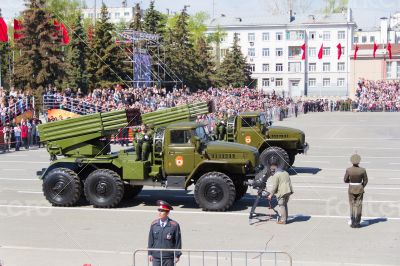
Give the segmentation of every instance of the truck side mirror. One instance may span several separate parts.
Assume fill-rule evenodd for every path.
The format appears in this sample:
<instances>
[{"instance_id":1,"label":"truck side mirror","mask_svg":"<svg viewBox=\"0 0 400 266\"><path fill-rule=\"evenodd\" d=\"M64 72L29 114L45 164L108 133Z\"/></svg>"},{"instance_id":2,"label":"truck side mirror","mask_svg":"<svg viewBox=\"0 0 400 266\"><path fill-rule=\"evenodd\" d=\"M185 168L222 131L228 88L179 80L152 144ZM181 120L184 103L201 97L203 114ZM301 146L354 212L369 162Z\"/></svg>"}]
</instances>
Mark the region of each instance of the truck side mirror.
<instances>
[{"instance_id":1,"label":"truck side mirror","mask_svg":"<svg viewBox=\"0 0 400 266\"><path fill-rule=\"evenodd\" d=\"M191 139L191 143L195 146L195 150L198 152L200 152L201 145L201 141L199 137L197 136L192 136Z\"/></svg>"}]
</instances>

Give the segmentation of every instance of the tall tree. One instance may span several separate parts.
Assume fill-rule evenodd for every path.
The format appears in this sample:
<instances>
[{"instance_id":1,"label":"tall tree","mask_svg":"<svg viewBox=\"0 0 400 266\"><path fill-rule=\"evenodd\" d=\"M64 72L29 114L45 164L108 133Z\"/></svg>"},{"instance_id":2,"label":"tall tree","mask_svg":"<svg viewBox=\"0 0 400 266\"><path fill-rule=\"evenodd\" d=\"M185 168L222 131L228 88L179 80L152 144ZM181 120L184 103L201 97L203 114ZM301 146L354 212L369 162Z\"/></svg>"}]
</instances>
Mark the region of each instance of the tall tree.
<instances>
[{"instance_id":1,"label":"tall tree","mask_svg":"<svg viewBox=\"0 0 400 266\"><path fill-rule=\"evenodd\" d=\"M198 43L199 39L203 38L207 29L206 22L209 18L209 15L205 12L198 12L190 17L188 25L189 30L191 33L191 39L192 43L196 45Z\"/></svg>"},{"instance_id":2,"label":"tall tree","mask_svg":"<svg viewBox=\"0 0 400 266\"><path fill-rule=\"evenodd\" d=\"M198 39L195 48L195 56L196 60L194 69L197 76L197 88L205 89L209 88L212 84L215 78L214 74L214 63L213 58L211 54L211 47L207 43L204 37Z\"/></svg>"},{"instance_id":3,"label":"tall tree","mask_svg":"<svg viewBox=\"0 0 400 266\"><path fill-rule=\"evenodd\" d=\"M77 0L46 0L46 10L51 14L59 21L63 23L68 26L73 25L77 18L80 14L81 1Z\"/></svg>"},{"instance_id":4,"label":"tall tree","mask_svg":"<svg viewBox=\"0 0 400 266\"><path fill-rule=\"evenodd\" d=\"M54 85L61 84L65 76L66 65L63 61L63 56L62 49L60 42L61 35L54 25L54 17L43 8L45 4L46 0L26 0L26 8L23 12L23 29L20 33L24 36L16 42L15 47L17 51L20 51L21 56L19 56L15 63L15 84L21 88L30 88L34 90L40 90L45 88L50 85Z\"/></svg>"},{"instance_id":5,"label":"tall tree","mask_svg":"<svg viewBox=\"0 0 400 266\"><path fill-rule=\"evenodd\" d=\"M126 64L124 63L125 59L123 48L119 47L112 35L114 29L113 24L109 22L107 7L103 4L101 10L101 15L99 20L96 24L92 43L92 47L87 65L88 65L88 73L89 87L92 89L98 87L108 87L117 83L124 84L127 79L129 79L127 75L128 71Z\"/></svg>"},{"instance_id":6,"label":"tall tree","mask_svg":"<svg viewBox=\"0 0 400 266\"><path fill-rule=\"evenodd\" d=\"M227 34L218 24L215 31L209 35L208 36L208 42L214 44L215 44L215 60L216 66L219 66L221 61L221 54L220 47L221 41Z\"/></svg>"},{"instance_id":7,"label":"tall tree","mask_svg":"<svg viewBox=\"0 0 400 266\"><path fill-rule=\"evenodd\" d=\"M70 50L68 56L68 71L67 69L68 77L68 85L72 88L80 88L86 94L88 85L87 82L87 74L86 57L88 54L87 38L83 28L81 15L78 15L73 25L74 29L74 33L72 36L70 44Z\"/></svg>"},{"instance_id":8,"label":"tall tree","mask_svg":"<svg viewBox=\"0 0 400 266\"><path fill-rule=\"evenodd\" d=\"M141 9L139 3L136 3L135 8L135 13L133 18L130 24L130 28L135 30L136 31L142 31L143 26L142 23L142 18Z\"/></svg>"},{"instance_id":9,"label":"tall tree","mask_svg":"<svg viewBox=\"0 0 400 266\"><path fill-rule=\"evenodd\" d=\"M348 0L325 0L326 4L324 9L323 10L323 11L326 15L334 13L341 13L342 11L347 9L348 4Z\"/></svg>"},{"instance_id":10,"label":"tall tree","mask_svg":"<svg viewBox=\"0 0 400 266\"><path fill-rule=\"evenodd\" d=\"M190 40L191 36L188 27L188 23L189 17L185 7L179 15L174 28L169 30L166 36L165 35L166 41L166 60L167 64L178 77L182 79L183 83L191 88L197 88L196 79L196 73L193 72L195 58L193 45Z\"/></svg>"},{"instance_id":11,"label":"tall tree","mask_svg":"<svg viewBox=\"0 0 400 266\"><path fill-rule=\"evenodd\" d=\"M243 86L250 85L251 81L251 73L250 68L246 61L246 60L241 51L240 47L238 43L239 42L237 34L234 34L234 42L232 48L228 50L224 59L220 66L217 70L217 79L216 84L220 86L228 86L239 87Z\"/></svg>"},{"instance_id":12,"label":"tall tree","mask_svg":"<svg viewBox=\"0 0 400 266\"><path fill-rule=\"evenodd\" d=\"M154 34L158 34L162 36L164 34L166 25L167 17L160 12L156 10L155 9L154 3L155 1L154 0L150 2L150 6L149 7L146 11L144 15L143 30L148 33Z\"/></svg>"}]
</instances>

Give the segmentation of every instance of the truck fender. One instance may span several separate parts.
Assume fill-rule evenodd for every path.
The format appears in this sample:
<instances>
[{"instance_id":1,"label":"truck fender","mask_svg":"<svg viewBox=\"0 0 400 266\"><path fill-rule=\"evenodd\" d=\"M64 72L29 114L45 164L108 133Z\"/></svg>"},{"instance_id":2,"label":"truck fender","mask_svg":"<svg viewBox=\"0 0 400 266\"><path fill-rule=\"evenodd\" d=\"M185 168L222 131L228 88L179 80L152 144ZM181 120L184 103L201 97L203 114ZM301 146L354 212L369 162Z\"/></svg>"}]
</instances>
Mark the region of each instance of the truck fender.
<instances>
[{"instance_id":1,"label":"truck fender","mask_svg":"<svg viewBox=\"0 0 400 266\"><path fill-rule=\"evenodd\" d=\"M192 172L186 179L185 183L185 187L188 187L190 184L191 179L199 173L202 169L208 165L218 165L223 166L227 164L229 162L225 161L208 160L202 162L195 167Z\"/></svg>"}]
</instances>

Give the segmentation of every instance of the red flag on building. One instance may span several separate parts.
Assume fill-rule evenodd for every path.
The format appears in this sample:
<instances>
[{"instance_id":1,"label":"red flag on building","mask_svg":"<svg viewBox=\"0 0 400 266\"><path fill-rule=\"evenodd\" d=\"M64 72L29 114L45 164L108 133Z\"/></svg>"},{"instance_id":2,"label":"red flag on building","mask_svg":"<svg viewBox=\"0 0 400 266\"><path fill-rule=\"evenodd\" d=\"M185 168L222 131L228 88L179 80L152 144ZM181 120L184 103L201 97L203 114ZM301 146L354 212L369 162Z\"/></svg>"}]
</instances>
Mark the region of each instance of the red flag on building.
<instances>
[{"instance_id":1,"label":"red flag on building","mask_svg":"<svg viewBox=\"0 0 400 266\"><path fill-rule=\"evenodd\" d=\"M14 19L14 41L21 39L23 36L23 34L17 33L22 30L23 30L23 27L22 22L16 19Z\"/></svg>"},{"instance_id":2,"label":"red flag on building","mask_svg":"<svg viewBox=\"0 0 400 266\"><path fill-rule=\"evenodd\" d=\"M318 54L318 59L322 59L323 55L323 45L322 43L319 51Z\"/></svg>"},{"instance_id":3,"label":"red flag on building","mask_svg":"<svg viewBox=\"0 0 400 266\"><path fill-rule=\"evenodd\" d=\"M357 44L356 44L353 58L355 61L357 58L357 53L359 48Z\"/></svg>"},{"instance_id":4,"label":"red flag on building","mask_svg":"<svg viewBox=\"0 0 400 266\"><path fill-rule=\"evenodd\" d=\"M392 44L388 43L387 48L387 50L389 54L389 58L392 59L392 56L391 45Z\"/></svg>"},{"instance_id":5,"label":"red flag on building","mask_svg":"<svg viewBox=\"0 0 400 266\"><path fill-rule=\"evenodd\" d=\"M302 51L303 49L302 56L302 60L305 60L306 52L306 44L304 43L301 47Z\"/></svg>"},{"instance_id":6,"label":"red flag on building","mask_svg":"<svg viewBox=\"0 0 400 266\"><path fill-rule=\"evenodd\" d=\"M0 17L0 42L8 42L8 29L7 25L2 17Z\"/></svg>"},{"instance_id":7,"label":"red flag on building","mask_svg":"<svg viewBox=\"0 0 400 266\"><path fill-rule=\"evenodd\" d=\"M61 30L61 24L57 22L59 21L55 20L54 19L54 24L56 31L57 32L52 35L55 37L57 37Z\"/></svg>"},{"instance_id":8,"label":"red flag on building","mask_svg":"<svg viewBox=\"0 0 400 266\"><path fill-rule=\"evenodd\" d=\"M336 46L338 50L337 53L338 51L338 61L340 59L342 54L342 50L341 43L340 43Z\"/></svg>"},{"instance_id":9,"label":"red flag on building","mask_svg":"<svg viewBox=\"0 0 400 266\"><path fill-rule=\"evenodd\" d=\"M374 41L373 54L374 59L376 56L376 52L378 47L376 43Z\"/></svg>"},{"instance_id":10,"label":"red flag on building","mask_svg":"<svg viewBox=\"0 0 400 266\"><path fill-rule=\"evenodd\" d=\"M62 36L62 43L66 45L69 44L70 40L69 34L67 29L64 24L61 24Z\"/></svg>"}]
</instances>

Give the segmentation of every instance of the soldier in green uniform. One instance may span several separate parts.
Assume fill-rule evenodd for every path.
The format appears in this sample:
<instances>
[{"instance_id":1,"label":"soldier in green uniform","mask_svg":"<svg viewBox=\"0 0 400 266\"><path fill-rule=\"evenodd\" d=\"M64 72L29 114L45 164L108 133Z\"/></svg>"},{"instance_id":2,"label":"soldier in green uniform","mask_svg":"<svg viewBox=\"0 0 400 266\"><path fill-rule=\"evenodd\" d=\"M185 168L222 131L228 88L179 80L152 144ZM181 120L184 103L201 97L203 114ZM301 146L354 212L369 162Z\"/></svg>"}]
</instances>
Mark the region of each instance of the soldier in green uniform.
<instances>
[{"instance_id":1,"label":"soldier in green uniform","mask_svg":"<svg viewBox=\"0 0 400 266\"><path fill-rule=\"evenodd\" d=\"M152 130L148 130L144 124L142 124L140 129L141 130L136 133L136 143L135 147L136 153L137 156L136 161L147 161L151 151L152 136L153 132Z\"/></svg>"},{"instance_id":2,"label":"soldier in green uniform","mask_svg":"<svg viewBox=\"0 0 400 266\"><path fill-rule=\"evenodd\" d=\"M226 132L226 127L223 115L222 114L218 116L215 122L215 134L217 138L217 140L224 140Z\"/></svg>"},{"instance_id":3,"label":"soldier in green uniform","mask_svg":"<svg viewBox=\"0 0 400 266\"><path fill-rule=\"evenodd\" d=\"M356 154L351 156L350 160L353 166L346 169L346 172L344 178L344 183L349 183L349 187L348 191L350 208L351 224L351 228L359 228L361 219L362 209L362 203L364 191L364 187L368 184L368 179L367 174L365 169L359 166L361 159L360 155Z\"/></svg>"}]
</instances>

